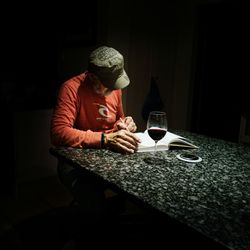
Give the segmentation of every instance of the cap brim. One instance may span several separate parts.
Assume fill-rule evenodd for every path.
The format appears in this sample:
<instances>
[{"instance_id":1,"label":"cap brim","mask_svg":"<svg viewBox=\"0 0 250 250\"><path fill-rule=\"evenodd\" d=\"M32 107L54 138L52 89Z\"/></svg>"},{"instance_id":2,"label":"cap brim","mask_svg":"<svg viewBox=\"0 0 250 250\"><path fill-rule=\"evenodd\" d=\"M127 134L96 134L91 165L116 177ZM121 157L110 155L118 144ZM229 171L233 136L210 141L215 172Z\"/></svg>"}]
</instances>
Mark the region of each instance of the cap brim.
<instances>
[{"instance_id":1,"label":"cap brim","mask_svg":"<svg viewBox=\"0 0 250 250\"><path fill-rule=\"evenodd\" d=\"M112 82L104 81L105 86L110 89L111 89L111 90L122 89L128 86L130 82L129 78L126 73L124 69L122 75L119 76L116 80L117 81L110 83Z\"/></svg>"},{"instance_id":2,"label":"cap brim","mask_svg":"<svg viewBox=\"0 0 250 250\"><path fill-rule=\"evenodd\" d=\"M113 88L116 89L122 89L128 86L130 82L129 78L126 73L124 69L122 74L116 81Z\"/></svg>"}]
</instances>

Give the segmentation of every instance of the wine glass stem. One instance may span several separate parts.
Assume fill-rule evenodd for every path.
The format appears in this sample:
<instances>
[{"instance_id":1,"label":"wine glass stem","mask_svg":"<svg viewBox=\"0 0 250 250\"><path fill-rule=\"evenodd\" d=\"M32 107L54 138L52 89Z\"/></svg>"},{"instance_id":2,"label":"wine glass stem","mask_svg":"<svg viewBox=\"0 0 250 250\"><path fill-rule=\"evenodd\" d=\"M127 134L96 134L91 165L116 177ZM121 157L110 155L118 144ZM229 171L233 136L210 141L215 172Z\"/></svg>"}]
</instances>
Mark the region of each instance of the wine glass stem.
<instances>
[{"instance_id":1,"label":"wine glass stem","mask_svg":"<svg viewBox=\"0 0 250 250\"><path fill-rule=\"evenodd\" d=\"M154 157L156 154L157 142L158 141L155 141L154 150Z\"/></svg>"}]
</instances>

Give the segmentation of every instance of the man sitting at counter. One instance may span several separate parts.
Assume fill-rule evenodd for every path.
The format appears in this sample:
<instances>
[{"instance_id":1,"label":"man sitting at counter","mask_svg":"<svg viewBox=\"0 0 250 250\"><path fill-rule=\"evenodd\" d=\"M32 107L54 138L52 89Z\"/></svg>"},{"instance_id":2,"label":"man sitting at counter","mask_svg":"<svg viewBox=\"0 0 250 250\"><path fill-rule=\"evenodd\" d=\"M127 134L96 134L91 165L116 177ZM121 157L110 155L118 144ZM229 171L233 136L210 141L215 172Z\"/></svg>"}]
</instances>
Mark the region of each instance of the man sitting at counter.
<instances>
[{"instance_id":1,"label":"man sitting at counter","mask_svg":"<svg viewBox=\"0 0 250 250\"><path fill-rule=\"evenodd\" d=\"M63 83L59 91L56 104L51 121L51 140L53 145L58 146L64 146L82 148L105 148L124 153L132 153L136 152L140 139L133 134L137 128L131 116L125 117L122 102L122 90L129 85L130 81L124 69L124 59L121 53L113 48L105 46L102 46L92 51L88 59L88 69L80 75L75 76ZM71 192L76 200L82 208L84 213L92 214L98 218L101 215L106 212L106 201L104 192L106 188L103 183L98 183L97 180L86 174L82 169L76 168L62 161L58 161L58 174L61 181Z\"/></svg>"}]
</instances>

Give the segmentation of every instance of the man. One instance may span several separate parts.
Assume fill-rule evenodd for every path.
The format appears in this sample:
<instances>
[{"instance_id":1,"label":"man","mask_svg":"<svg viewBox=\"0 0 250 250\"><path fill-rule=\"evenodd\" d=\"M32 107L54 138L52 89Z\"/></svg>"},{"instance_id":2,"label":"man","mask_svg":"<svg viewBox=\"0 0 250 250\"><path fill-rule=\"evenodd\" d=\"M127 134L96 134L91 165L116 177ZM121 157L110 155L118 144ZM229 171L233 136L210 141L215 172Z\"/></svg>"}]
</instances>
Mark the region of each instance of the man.
<instances>
[{"instance_id":1,"label":"man","mask_svg":"<svg viewBox=\"0 0 250 250\"><path fill-rule=\"evenodd\" d=\"M124 69L124 63L123 56L116 50L110 47L102 46L93 51L89 57L89 63L88 70L82 74L74 77L63 84L59 92L57 102L52 119L51 128L51 137L53 145L60 145L84 148L98 148L102 147L125 153L132 153L136 151L138 143L138 138L132 132L136 132L136 125L131 117L124 117L122 102L122 94L121 89L127 87L130 81Z\"/></svg>"},{"instance_id":2,"label":"man","mask_svg":"<svg viewBox=\"0 0 250 250\"><path fill-rule=\"evenodd\" d=\"M51 121L51 140L53 145L58 146L66 146L82 148L105 148L122 153L135 153L139 142L139 138L135 136L136 126L131 116L125 117L122 104L122 89L128 86L130 82L128 77L124 69L124 61L123 56L112 47L102 46L92 51L89 57L88 64L88 70L81 74L70 79L63 84L59 91L57 102ZM70 190L79 204L81 205L85 213L90 213L96 215L102 214L106 207L104 194L105 186L89 175L82 169L75 168L63 161L59 161L58 166L58 173L61 180Z\"/></svg>"}]
</instances>

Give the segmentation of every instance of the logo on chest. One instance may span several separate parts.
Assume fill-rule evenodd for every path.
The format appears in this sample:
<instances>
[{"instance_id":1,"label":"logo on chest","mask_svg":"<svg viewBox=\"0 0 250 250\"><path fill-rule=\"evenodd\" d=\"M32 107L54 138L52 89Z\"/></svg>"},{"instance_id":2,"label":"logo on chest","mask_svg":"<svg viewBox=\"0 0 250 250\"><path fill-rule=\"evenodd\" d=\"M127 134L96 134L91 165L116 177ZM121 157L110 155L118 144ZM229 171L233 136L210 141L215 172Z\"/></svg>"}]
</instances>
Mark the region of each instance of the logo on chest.
<instances>
[{"instance_id":1,"label":"logo on chest","mask_svg":"<svg viewBox=\"0 0 250 250\"><path fill-rule=\"evenodd\" d=\"M101 104L95 103L98 107L98 112L101 117L97 117L96 119L98 120L110 118L109 111L107 106Z\"/></svg>"}]
</instances>

